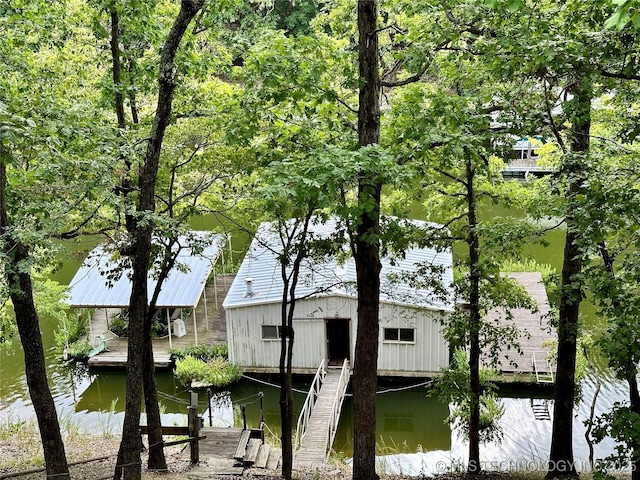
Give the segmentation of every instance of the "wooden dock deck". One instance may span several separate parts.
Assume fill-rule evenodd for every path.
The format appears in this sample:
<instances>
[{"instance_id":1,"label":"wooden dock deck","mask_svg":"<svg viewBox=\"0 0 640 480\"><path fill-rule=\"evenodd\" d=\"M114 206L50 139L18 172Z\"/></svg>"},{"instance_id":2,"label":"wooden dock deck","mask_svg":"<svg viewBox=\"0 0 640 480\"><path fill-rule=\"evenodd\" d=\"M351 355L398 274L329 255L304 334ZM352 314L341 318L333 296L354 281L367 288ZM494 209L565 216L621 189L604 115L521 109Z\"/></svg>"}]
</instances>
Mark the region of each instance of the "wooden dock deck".
<instances>
[{"instance_id":1,"label":"wooden dock deck","mask_svg":"<svg viewBox=\"0 0 640 480\"><path fill-rule=\"evenodd\" d=\"M238 464L234 458L235 453L243 430L240 428L225 428L205 427L200 430L200 435L207 437L199 442L199 447L200 461L198 465L185 473L185 478L210 478L216 475L228 475L241 476L244 469L243 464Z\"/></svg>"},{"instance_id":2,"label":"wooden dock deck","mask_svg":"<svg viewBox=\"0 0 640 480\"><path fill-rule=\"evenodd\" d=\"M551 167L538 165L537 158L525 158L521 159L512 160L507 164L502 173L505 178L522 178L526 179L530 176L541 177L555 173L556 169Z\"/></svg>"},{"instance_id":3,"label":"wooden dock deck","mask_svg":"<svg viewBox=\"0 0 640 480\"><path fill-rule=\"evenodd\" d=\"M312 410L299 442L299 446L294 455L294 468L322 468L326 463L333 441L349 377L349 365L346 361L342 369L329 368L326 372L318 395L312 406Z\"/></svg>"},{"instance_id":4,"label":"wooden dock deck","mask_svg":"<svg viewBox=\"0 0 640 480\"><path fill-rule=\"evenodd\" d=\"M233 280L233 275L217 275L215 284L212 282L205 287L205 294L201 299L195 311L197 327L197 336L198 344L211 344L227 342L225 313L221 305ZM88 359L88 366L94 368L122 368L126 367L128 342L126 337L118 337L107 329L107 316L118 311L118 309L97 309L91 320L91 340L95 341L96 337L103 336L106 340L107 349ZM169 368L172 364L170 348L183 348L187 346L196 344L193 314L185 320L186 334L180 338L172 334L170 347L168 337L153 339L154 359L156 369Z\"/></svg>"},{"instance_id":5,"label":"wooden dock deck","mask_svg":"<svg viewBox=\"0 0 640 480\"><path fill-rule=\"evenodd\" d=\"M534 383L542 382L541 377L537 378L532 359L537 359L538 373L542 373L541 370L547 368L546 359L551 348L547 343L551 343L557 339L556 329L549 325L550 315L550 306L540 272L518 272L508 275L524 287L538 307L538 311L533 313L527 309L515 309L511 311L513 318L510 320L506 318L503 311L495 310L488 313L487 320L496 322L500 326L515 325L519 333L518 340L522 355L513 349L501 351L499 355L500 371L506 378L523 381L530 381ZM547 376L553 372L546 371Z\"/></svg>"}]
</instances>

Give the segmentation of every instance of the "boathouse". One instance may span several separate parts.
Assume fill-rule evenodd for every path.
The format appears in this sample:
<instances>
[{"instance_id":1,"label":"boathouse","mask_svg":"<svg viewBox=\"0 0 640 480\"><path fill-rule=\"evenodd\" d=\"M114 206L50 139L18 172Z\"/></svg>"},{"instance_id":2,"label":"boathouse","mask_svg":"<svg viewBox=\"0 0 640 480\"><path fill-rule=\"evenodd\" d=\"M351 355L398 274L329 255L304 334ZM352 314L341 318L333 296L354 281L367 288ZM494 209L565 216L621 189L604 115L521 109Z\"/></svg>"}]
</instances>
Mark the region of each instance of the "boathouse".
<instances>
[{"instance_id":1,"label":"boathouse","mask_svg":"<svg viewBox=\"0 0 640 480\"><path fill-rule=\"evenodd\" d=\"M207 340L210 313L205 288L215 264L219 261L224 243L223 238L210 232L191 231L179 238L172 248L176 256L175 264L162 285L156 303L158 324L164 325L164 331L154 339L154 357L157 367L168 367L171 361L169 350L173 347L197 344ZM116 315L126 318L131 294L131 268L127 257L120 256L111 245L101 244L90 252L70 282L68 302L71 308L79 309L90 314L90 338L95 347L89 362L90 366L118 367L126 365L126 337L119 337L110 330L111 324ZM156 267L149 270L147 285L150 300L157 285L157 262ZM154 249L161 249L164 242L160 239L154 239ZM218 304L215 298L212 303L214 308ZM195 313L200 312L201 318Z\"/></svg>"},{"instance_id":2,"label":"boathouse","mask_svg":"<svg viewBox=\"0 0 640 480\"><path fill-rule=\"evenodd\" d=\"M452 275L452 255L450 250L439 251L431 248L410 248L402 255L382 258L378 374L384 376L429 377L449 364L449 347L443 335L442 320L454 310L451 292ZM265 373L278 372L281 331L281 308L283 296L283 283L278 257L283 248L274 224L264 222L259 228L223 303L225 309L230 361L247 371ZM326 256L321 259L307 258L303 263L297 288L293 324L295 334L292 369L296 373L314 373L323 360L330 365L341 365L354 356L357 325L356 271L354 261L346 250L339 256ZM439 277L430 284L440 283L447 295L439 295L431 288L413 288L403 274L409 274L426 265ZM336 220L311 225L311 232L315 239L328 238L336 232Z\"/></svg>"}]
</instances>

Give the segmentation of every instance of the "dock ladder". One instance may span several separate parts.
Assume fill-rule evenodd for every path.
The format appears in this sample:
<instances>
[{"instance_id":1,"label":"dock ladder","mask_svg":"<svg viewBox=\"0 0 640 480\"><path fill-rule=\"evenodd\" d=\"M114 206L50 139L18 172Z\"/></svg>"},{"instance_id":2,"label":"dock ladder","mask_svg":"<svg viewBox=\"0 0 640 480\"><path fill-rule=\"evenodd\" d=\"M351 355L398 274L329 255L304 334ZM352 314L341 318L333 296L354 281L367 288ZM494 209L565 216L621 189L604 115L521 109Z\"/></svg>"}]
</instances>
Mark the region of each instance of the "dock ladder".
<instances>
[{"instance_id":1,"label":"dock ladder","mask_svg":"<svg viewBox=\"0 0 640 480\"><path fill-rule=\"evenodd\" d=\"M551 366L546 358L539 360L536 359L536 353L532 351L532 365L536 380L537 383L554 383L555 380L554 376L554 372Z\"/></svg>"},{"instance_id":2,"label":"dock ladder","mask_svg":"<svg viewBox=\"0 0 640 480\"><path fill-rule=\"evenodd\" d=\"M545 399L533 399L533 397L530 401L532 411L536 420L551 420L549 409L549 401Z\"/></svg>"}]
</instances>

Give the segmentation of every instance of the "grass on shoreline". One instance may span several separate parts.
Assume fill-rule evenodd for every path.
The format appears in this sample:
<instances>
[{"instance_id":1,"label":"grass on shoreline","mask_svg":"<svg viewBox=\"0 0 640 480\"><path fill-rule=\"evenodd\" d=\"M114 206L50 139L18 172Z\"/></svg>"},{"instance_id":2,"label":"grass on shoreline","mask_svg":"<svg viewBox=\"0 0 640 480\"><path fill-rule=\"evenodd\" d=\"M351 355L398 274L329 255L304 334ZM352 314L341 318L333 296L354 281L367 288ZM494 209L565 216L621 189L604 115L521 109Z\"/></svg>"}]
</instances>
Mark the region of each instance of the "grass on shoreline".
<instances>
[{"instance_id":1,"label":"grass on shoreline","mask_svg":"<svg viewBox=\"0 0 640 480\"><path fill-rule=\"evenodd\" d=\"M78 465L71 467L72 479L88 479L108 478L113 474L116 454L120 443L120 436L111 434L95 435L80 433L73 431L63 436L68 463L76 462L109 455L108 459ZM44 458L37 425L33 422L15 422L11 424L0 424L0 477L10 474L44 467ZM178 446L165 448L169 472L162 473L146 471L146 454L142 455L142 479L186 480L190 478L189 452ZM434 478L440 480L465 480L473 478L484 480L543 480L546 472L538 471L512 471L508 472L484 472L480 475L470 476L460 472L444 473ZM308 471L295 472L294 477L299 480L346 480L351 478L351 470L343 464L333 466L328 472ZM259 472L247 470L244 476L270 480L280 476L265 476L263 471ZM15 477L20 480L43 479L47 477L44 473L34 473ZM416 478L403 475L384 475L380 478L392 480L404 480ZM581 473L580 479L589 480L594 477L589 473ZM620 479L630 479L630 474L615 475ZM220 479L231 480L224 476Z\"/></svg>"}]
</instances>

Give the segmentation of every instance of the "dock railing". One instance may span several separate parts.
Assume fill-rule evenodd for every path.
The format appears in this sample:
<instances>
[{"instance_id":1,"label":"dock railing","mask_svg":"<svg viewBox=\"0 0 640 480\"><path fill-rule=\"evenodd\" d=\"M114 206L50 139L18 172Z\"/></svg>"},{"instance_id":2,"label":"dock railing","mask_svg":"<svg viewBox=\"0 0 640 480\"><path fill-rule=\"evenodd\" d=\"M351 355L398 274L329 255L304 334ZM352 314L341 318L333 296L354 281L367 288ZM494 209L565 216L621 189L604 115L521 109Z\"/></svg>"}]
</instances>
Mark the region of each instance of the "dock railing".
<instances>
[{"instance_id":1,"label":"dock railing","mask_svg":"<svg viewBox=\"0 0 640 480\"><path fill-rule=\"evenodd\" d=\"M296 430L296 436L294 448L294 452L300 445L300 443L305 433L308 421L311 415L312 411L326 375L326 364L324 359L323 359L315 375L305 401L302 407L298 420Z\"/></svg>"},{"instance_id":2,"label":"dock railing","mask_svg":"<svg viewBox=\"0 0 640 480\"><path fill-rule=\"evenodd\" d=\"M348 359L345 359L343 363L342 369L336 394L333 401L331 416L329 422L325 461L328 459L338 427L342 406L350 378L350 367Z\"/></svg>"}]
</instances>

